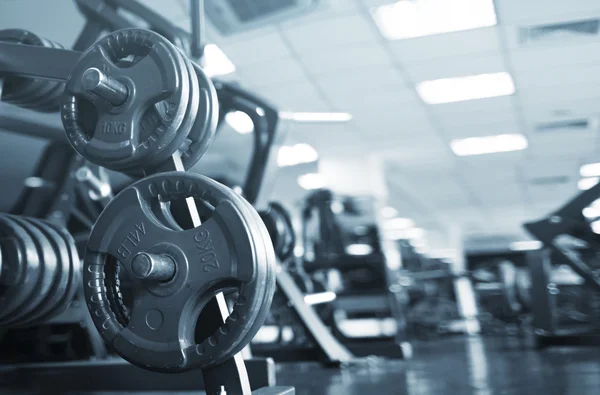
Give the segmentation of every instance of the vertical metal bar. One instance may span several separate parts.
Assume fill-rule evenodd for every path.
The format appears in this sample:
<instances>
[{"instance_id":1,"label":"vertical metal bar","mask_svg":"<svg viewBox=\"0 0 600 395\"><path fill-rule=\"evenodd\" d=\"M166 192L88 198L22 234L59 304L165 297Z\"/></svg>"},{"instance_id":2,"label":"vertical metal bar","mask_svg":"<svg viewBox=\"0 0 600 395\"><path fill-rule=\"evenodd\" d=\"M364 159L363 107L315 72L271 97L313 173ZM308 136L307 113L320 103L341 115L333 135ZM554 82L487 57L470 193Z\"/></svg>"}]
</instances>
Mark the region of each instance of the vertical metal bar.
<instances>
[{"instance_id":1,"label":"vertical metal bar","mask_svg":"<svg viewBox=\"0 0 600 395\"><path fill-rule=\"evenodd\" d=\"M191 41L190 50L192 57L200 60L204 57L205 39L206 41L205 29L204 0L190 0L191 31Z\"/></svg>"}]
</instances>

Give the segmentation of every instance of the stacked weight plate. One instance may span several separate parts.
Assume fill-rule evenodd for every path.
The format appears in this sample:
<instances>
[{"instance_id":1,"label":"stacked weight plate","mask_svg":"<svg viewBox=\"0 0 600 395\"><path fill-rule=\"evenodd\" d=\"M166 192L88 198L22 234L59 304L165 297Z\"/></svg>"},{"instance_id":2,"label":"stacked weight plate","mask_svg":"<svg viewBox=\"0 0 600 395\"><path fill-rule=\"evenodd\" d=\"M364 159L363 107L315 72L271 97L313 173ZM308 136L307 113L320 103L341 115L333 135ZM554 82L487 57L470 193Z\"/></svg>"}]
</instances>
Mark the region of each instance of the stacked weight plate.
<instances>
[{"instance_id":1,"label":"stacked weight plate","mask_svg":"<svg viewBox=\"0 0 600 395\"><path fill-rule=\"evenodd\" d=\"M0 214L0 247L2 264L0 266L0 327L21 327L41 324L66 310L80 285L80 263L75 244L71 236L58 225L42 220L5 214Z\"/></svg>"},{"instance_id":2,"label":"stacked weight plate","mask_svg":"<svg viewBox=\"0 0 600 395\"><path fill-rule=\"evenodd\" d=\"M64 83L41 79L35 79L15 77L6 78L2 92L2 101L41 112L55 112L59 110L61 100L64 87ZM63 48L61 45L42 38L28 31L20 29L6 29L0 31L0 41L27 45L42 46L53 48Z\"/></svg>"},{"instance_id":3,"label":"stacked weight plate","mask_svg":"<svg viewBox=\"0 0 600 395\"><path fill-rule=\"evenodd\" d=\"M180 50L163 37L153 32L137 29L125 29L105 36L83 53L71 73L65 87L65 95L61 110L63 123L68 138L74 149L89 161L106 168L138 177L170 168L168 164L173 153L180 152L183 165L187 169L191 168L202 156L214 138L218 121L218 98L213 84L200 67L183 55ZM101 85L105 81L121 92L119 97L111 97L112 101L102 97Z\"/></svg>"}]
</instances>

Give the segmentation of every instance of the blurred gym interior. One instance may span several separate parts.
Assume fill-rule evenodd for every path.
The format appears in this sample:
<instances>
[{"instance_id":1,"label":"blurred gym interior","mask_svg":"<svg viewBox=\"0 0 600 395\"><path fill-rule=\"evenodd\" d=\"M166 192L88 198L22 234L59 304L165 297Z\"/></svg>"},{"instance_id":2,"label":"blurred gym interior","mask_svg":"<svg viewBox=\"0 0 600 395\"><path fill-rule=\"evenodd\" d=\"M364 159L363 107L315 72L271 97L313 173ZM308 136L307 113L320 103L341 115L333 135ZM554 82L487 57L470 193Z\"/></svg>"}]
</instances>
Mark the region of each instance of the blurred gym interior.
<instances>
[{"instance_id":1,"label":"blurred gym interior","mask_svg":"<svg viewBox=\"0 0 600 395\"><path fill-rule=\"evenodd\" d=\"M599 117L600 7L599 1L483 0L0 0L0 394L207 394L211 395L374 394L600 394L600 153Z\"/></svg>"}]
</instances>

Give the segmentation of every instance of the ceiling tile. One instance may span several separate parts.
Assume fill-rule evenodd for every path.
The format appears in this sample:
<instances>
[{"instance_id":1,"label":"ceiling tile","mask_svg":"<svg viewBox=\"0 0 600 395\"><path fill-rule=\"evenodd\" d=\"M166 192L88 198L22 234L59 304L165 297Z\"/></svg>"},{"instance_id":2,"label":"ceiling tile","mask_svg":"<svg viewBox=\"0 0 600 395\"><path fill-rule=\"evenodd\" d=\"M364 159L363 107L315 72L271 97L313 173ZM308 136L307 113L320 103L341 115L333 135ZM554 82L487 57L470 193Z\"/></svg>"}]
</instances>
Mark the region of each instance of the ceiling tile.
<instances>
[{"instance_id":1,"label":"ceiling tile","mask_svg":"<svg viewBox=\"0 0 600 395\"><path fill-rule=\"evenodd\" d=\"M600 60L600 37L596 37L593 42L567 42L563 44L557 43L540 47L515 49L510 52L510 57L512 68L518 72L535 69L536 70L548 70L548 65L552 65L552 70L561 69L567 67L580 67L591 66Z\"/></svg>"},{"instance_id":2,"label":"ceiling tile","mask_svg":"<svg viewBox=\"0 0 600 395\"><path fill-rule=\"evenodd\" d=\"M500 52L499 41L499 33L497 27L489 27L480 29L436 35L404 40L390 41L389 46L397 60L404 64L417 64L424 61L443 58L465 56L469 55L496 54Z\"/></svg>"},{"instance_id":3,"label":"ceiling tile","mask_svg":"<svg viewBox=\"0 0 600 395\"><path fill-rule=\"evenodd\" d=\"M595 15L600 15L600 4L595 0L575 0L558 2L554 2L550 5L546 0L530 0L526 1L518 0L504 0L495 2L497 15L500 22L506 24L515 22L537 24L550 23L558 21L573 20L590 18Z\"/></svg>"},{"instance_id":4,"label":"ceiling tile","mask_svg":"<svg viewBox=\"0 0 600 395\"><path fill-rule=\"evenodd\" d=\"M338 72L327 76L317 76L315 79L322 89L331 100L335 102L345 103L355 98L359 101L366 96L376 96L382 92L396 91L401 95L408 94L416 97L416 93L408 90L410 89L402 78L398 70L392 67L382 66L378 66L367 69L358 69Z\"/></svg>"},{"instance_id":5,"label":"ceiling tile","mask_svg":"<svg viewBox=\"0 0 600 395\"><path fill-rule=\"evenodd\" d=\"M571 102L595 100L599 97L598 87L593 84L579 84L577 85L565 85L543 86L525 85L519 89L519 96L522 101L532 103L538 102L541 105L556 105L558 110L562 110L561 106L566 102Z\"/></svg>"},{"instance_id":6,"label":"ceiling tile","mask_svg":"<svg viewBox=\"0 0 600 395\"><path fill-rule=\"evenodd\" d=\"M353 94L342 94L339 92L326 92L326 94L338 109L354 113L362 113L362 115L372 118L372 113L380 114L388 112L392 112L399 115L409 113L415 110L420 114L424 113L424 108L418 101L414 92L407 90L391 91L387 90L383 90L376 94L367 93L361 95L361 92L357 91Z\"/></svg>"},{"instance_id":7,"label":"ceiling tile","mask_svg":"<svg viewBox=\"0 0 600 395\"><path fill-rule=\"evenodd\" d=\"M259 91L264 97L269 99L279 106L281 110L302 111L330 111L328 105L326 105L313 84L307 80L299 80L270 86L266 88L259 89Z\"/></svg>"},{"instance_id":8,"label":"ceiling tile","mask_svg":"<svg viewBox=\"0 0 600 395\"><path fill-rule=\"evenodd\" d=\"M320 21L282 29L282 33L289 41L294 50L302 56L303 53L326 50L347 46L353 46L370 43L374 45L377 41L377 37L374 33L372 28L362 16L355 15L336 18L329 20Z\"/></svg>"},{"instance_id":9,"label":"ceiling tile","mask_svg":"<svg viewBox=\"0 0 600 395\"><path fill-rule=\"evenodd\" d=\"M228 41L221 44L222 49L236 66L252 65L258 63L264 63L265 59L263 54L267 53L270 60L285 58L290 59L292 55L287 46L278 32L271 32L258 36L252 37L247 39L242 36L234 41Z\"/></svg>"},{"instance_id":10,"label":"ceiling tile","mask_svg":"<svg viewBox=\"0 0 600 395\"><path fill-rule=\"evenodd\" d=\"M484 136L508 133L515 133L519 132L520 128L513 113L509 113L509 115L499 114L499 118L488 118L487 122L481 117L474 119L456 116L452 118L448 117L444 117L444 121L439 122L442 130L447 138L455 139Z\"/></svg>"},{"instance_id":11,"label":"ceiling tile","mask_svg":"<svg viewBox=\"0 0 600 395\"><path fill-rule=\"evenodd\" d=\"M238 67L237 71L242 81L249 83L253 86L262 88L276 86L283 83L294 81L302 80L306 78L305 74L302 68L295 59L289 58L284 59L277 59L269 62L265 62Z\"/></svg>"},{"instance_id":12,"label":"ceiling tile","mask_svg":"<svg viewBox=\"0 0 600 395\"><path fill-rule=\"evenodd\" d=\"M354 47L332 48L325 51L309 52L302 55L301 60L312 74L327 77L327 75L336 74L341 71L350 71L362 68L369 72L374 67L380 67L393 66L389 56L382 46L371 44L367 46L362 45Z\"/></svg>"},{"instance_id":13,"label":"ceiling tile","mask_svg":"<svg viewBox=\"0 0 600 395\"><path fill-rule=\"evenodd\" d=\"M590 155L594 152L597 136L597 132L582 132L574 133L557 131L559 132L537 133L531 133L529 137L530 150L533 156L537 158L544 157L554 158L563 157L575 157L577 158Z\"/></svg>"},{"instance_id":14,"label":"ceiling tile","mask_svg":"<svg viewBox=\"0 0 600 395\"><path fill-rule=\"evenodd\" d=\"M587 65L579 67L556 67L522 71L515 74L515 79L518 83L518 87L534 87L538 88L547 86L568 85L582 85L596 83L600 83L600 73L597 73L598 65Z\"/></svg>"},{"instance_id":15,"label":"ceiling tile","mask_svg":"<svg viewBox=\"0 0 600 395\"><path fill-rule=\"evenodd\" d=\"M503 57L499 54L492 54L484 56L474 56L456 57L451 59L447 59L444 63L444 67L440 67L440 63L435 60L406 65L406 70L413 81L417 82L442 78L457 77L488 73L502 72L506 70L506 65Z\"/></svg>"},{"instance_id":16,"label":"ceiling tile","mask_svg":"<svg viewBox=\"0 0 600 395\"><path fill-rule=\"evenodd\" d=\"M501 97L452 103L434 105L430 105L429 108L435 116L442 124L458 122L462 119L469 123L484 123L487 121L513 119L511 115L515 113L515 108L511 95L505 97Z\"/></svg>"},{"instance_id":17,"label":"ceiling tile","mask_svg":"<svg viewBox=\"0 0 600 395\"><path fill-rule=\"evenodd\" d=\"M296 18L291 19L284 21L279 25L284 29L319 21L332 19L333 18L354 15L360 11L360 7L358 3L354 1L342 0L326 0L328 1L315 2L317 5L312 11Z\"/></svg>"}]
</instances>

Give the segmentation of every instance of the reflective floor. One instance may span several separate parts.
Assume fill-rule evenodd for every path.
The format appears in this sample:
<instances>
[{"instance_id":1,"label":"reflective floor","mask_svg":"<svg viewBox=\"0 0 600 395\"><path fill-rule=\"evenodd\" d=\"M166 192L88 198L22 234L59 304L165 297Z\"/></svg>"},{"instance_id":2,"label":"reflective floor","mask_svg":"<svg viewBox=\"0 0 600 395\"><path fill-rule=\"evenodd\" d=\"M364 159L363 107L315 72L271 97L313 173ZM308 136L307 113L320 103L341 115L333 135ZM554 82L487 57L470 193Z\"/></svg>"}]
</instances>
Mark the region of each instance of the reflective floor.
<instances>
[{"instance_id":1,"label":"reflective floor","mask_svg":"<svg viewBox=\"0 0 600 395\"><path fill-rule=\"evenodd\" d=\"M292 385L296 387L296 394L324 395L380 395L384 394L405 395L437 395L458 394L495 395L499 394L548 395L600 395L600 348L587 347L551 348L541 351L536 351L514 338L503 337L482 339L456 337L421 343L414 343L414 358L410 361L369 359L365 362L344 368L327 368L317 363L300 363L278 364L277 379L278 385ZM126 392L130 394L166 394L166 392ZM13 390L6 392L0 384L0 394L8 393L15 394ZM195 392L167 392L171 394L191 394ZM118 392L91 392L95 394L114 394Z\"/></svg>"},{"instance_id":2,"label":"reflective floor","mask_svg":"<svg viewBox=\"0 0 600 395\"><path fill-rule=\"evenodd\" d=\"M583 347L573 348L555 348L539 351L526 348L515 339L507 338L490 339L468 338L454 338L416 344L412 361L388 361L360 367L351 367L340 370L323 368L314 364L293 364L280 366L278 373L278 384L295 385L297 394L357 395L396 394L421 395L438 394L475 394L479 395L506 394L542 395L600 394L600 348Z\"/></svg>"}]
</instances>

